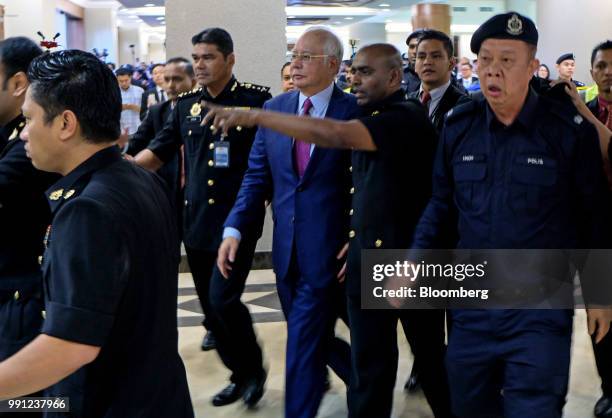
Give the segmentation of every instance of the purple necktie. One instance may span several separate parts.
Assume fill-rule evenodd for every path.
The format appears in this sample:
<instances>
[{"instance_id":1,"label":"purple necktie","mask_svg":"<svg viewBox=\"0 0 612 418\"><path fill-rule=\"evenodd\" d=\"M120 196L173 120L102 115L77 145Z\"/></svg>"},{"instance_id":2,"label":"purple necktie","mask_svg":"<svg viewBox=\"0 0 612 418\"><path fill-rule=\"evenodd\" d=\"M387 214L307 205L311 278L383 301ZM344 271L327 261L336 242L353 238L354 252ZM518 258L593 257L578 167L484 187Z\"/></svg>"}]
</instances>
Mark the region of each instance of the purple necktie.
<instances>
[{"instance_id":1,"label":"purple necktie","mask_svg":"<svg viewBox=\"0 0 612 418\"><path fill-rule=\"evenodd\" d=\"M310 159L310 144L296 139L294 146L294 156L296 164L297 171L300 178L304 175L306 169ZM310 116L310 110L312 109L313 105L309 97L304 102L302 109L301 116Z\"/></svg>"}]
</instances>

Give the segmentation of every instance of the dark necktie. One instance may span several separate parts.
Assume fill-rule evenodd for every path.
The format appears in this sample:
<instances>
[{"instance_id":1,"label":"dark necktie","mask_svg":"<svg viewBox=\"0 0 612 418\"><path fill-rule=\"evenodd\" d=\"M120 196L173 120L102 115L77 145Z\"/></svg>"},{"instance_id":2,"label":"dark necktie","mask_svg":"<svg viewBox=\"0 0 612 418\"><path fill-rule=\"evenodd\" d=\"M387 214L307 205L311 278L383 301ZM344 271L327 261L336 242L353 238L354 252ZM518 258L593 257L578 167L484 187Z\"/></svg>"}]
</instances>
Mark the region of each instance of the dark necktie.
<instances>
[{"instance_id":1,"label":"dark necktie","mask_svg":"<svg viewBox=\"0 0 612 418\"><path fill-rule=\"evenodd\" d=\"M310 144L299 140L295 138L294 151L294 155L296 166L297 171L300 178L303 177L305 171L309 162L310 158ZM301 116L310 116L310 112L313 106L310 98L307 98L304 103L302 109Z\"/></svg>"},{"instance_id":2,"label":"dark necktie","mask_svg":"<svg viewBox=\"0 0 612 418\"><path fill-rule=\"evenodd\" d=\"M421 103L428 109L429 109L429 104L431 100L431 96L429 92L425 91L423 91L420 99Z\"/></svg>"}]
</instances>

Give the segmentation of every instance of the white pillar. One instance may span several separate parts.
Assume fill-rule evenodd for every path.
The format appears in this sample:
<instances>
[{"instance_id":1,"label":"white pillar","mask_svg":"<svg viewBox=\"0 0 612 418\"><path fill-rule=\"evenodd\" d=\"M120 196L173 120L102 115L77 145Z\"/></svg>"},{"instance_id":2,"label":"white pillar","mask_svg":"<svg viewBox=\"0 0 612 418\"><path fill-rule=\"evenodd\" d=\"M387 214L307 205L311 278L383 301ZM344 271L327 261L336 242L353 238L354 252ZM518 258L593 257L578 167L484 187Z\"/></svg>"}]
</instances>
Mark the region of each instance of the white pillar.
<instances>
[{"instance_id":1,"label":"white pillar","mask_svg":"<svg viewBox=\"0 0 612 418\"><path fill-rule=\"evenodd\" d=\"M26 36L38 42L42 39L36 33L40 30L48 39L52 38L59 29L57 25L56 12L56 0L1 0L5 7L5 38L17 36ZM62 38L59 38L58 42L62 43Z\"/></svg>"},{"instance_id":2,"label":"white pillar","mask_svg":"<svg viewBox=\"0 0 612 418\"><path fill-rule=\"evenodd\" d=\"M142 59L141 43L140 38L140 29L137 27L127 27L129 28L120 27L118 33L118 58L117 66L121 65L130 64L134 65L136 62L136 58ZM130 45L134 45L134 56Z\"/></svg>"},{"instance_id":3,"label":"white pillar","mask_svg":"<svg viewBox=\"0 0 612 418\"><path fill-rule=\"evenodd\" d=\"M366 45L376 43L383 43L387 42L387 34L384 23L356 23L348 27L349 33L349 38L360 40L356 47L356 50ZM350 45L349 47L349 53L350 51Z\"/></svg>"},{"instance_id":4,"label":"white pillar","mask_svg":"<svg viewBox=\"0 0 612 418\"><path fill-rule=\"evenodd\" d=\"M107 62L117 63L118 57L118 40L117 13L114 8L85 8L84 25L85 34L86 50L91 52L95 47L101 54L105 48L108 52Z\"/></svg>"},{"instance_id":5,"label":"white pillar","mask_svg":"<svg viewBox=\"0 0 612 418\"><path fill-rule=\"evenodd\" d=\"M237 80L270 86L273 93L280 93L280 69L286 57L286 23L285 0L166 0L167 57L181 56L191 57L191 37L208 27L219 27L228 31L233 38L236 57L235 73Z\"/></svg>"},{"instance_id":6,"label":"white pillar","mask_svg":"<svg viewBox=\"0 0 612 418\"><path fill-rule=\"evenodd\" d=\"M589 84L593 83L590 74L590 57L593 47L604 40L612 38L612 1L606 0L537 0L537 23L539 34L539 45L538 58L550 68L552 77L558 77L555 68L556 59L563 53L573 52L576 57L576 66L575 79Z\"/></svg>"}]
</instances>

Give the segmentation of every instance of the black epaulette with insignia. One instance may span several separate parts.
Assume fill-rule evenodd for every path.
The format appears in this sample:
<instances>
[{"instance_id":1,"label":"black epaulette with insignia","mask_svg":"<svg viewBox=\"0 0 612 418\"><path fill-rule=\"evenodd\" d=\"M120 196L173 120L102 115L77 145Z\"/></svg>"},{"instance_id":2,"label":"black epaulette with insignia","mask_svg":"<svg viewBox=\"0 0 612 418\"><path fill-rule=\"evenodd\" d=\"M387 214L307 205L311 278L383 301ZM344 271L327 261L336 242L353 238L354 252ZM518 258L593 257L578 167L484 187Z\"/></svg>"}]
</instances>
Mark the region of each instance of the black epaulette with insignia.
<instances>
[{"instance_id":1,"label":"black epaulette with insignia","mask_svg":"<svg viewBox=\"0 0 612 418\"><path fill-rule=\"evenodd\" d=\"M460 104L448 111L445 116L445 120L447 125L455 122L460 120L465 116L473 114L477 108L480 100L472 100L467 102Z\"/></svg>"},{"instance_id":2,"label":"black epaulette with insignia","mask_svg":"<svg viewBox=\"0 0 612 418\"><path fill-rule=\"evenodd\" d=\"M556 118L563 122L569 127L572 128L579 131L585 120L572 103L556 101L549 98L541 98L546 107Z\"/></svg>"},{"instance_id":3,"label":"black epaulette with insignia","mask_svg":"<svg viewBox=\"0 0 612 418\"><path fill-rule=\"evenodd\" d=\"M191 91L179 94L178 99L183 99L196 96L202 94L203 90L201 87L197 87L192 90Z\"/></svg>"},{"instance_id":4,"label":"black epaulette with insignia","mask_svg":"<svg viewBox=\"0 0 612 418\"><path fill-rule=\"evenodd\" d=\"M242 88L256 92L268 93L270 91L270 87L255 84L246 82L240 82L238 83Z\"/></svg>"}]
</instances>

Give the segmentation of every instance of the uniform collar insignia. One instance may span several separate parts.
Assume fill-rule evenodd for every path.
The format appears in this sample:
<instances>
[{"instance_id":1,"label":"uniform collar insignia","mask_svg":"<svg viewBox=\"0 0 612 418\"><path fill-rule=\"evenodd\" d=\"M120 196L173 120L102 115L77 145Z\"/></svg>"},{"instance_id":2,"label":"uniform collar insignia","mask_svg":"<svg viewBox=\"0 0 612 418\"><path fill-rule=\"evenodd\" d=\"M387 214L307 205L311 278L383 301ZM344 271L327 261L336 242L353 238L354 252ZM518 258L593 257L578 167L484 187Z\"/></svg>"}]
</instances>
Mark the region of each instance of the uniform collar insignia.
<instances>
[{"instance_id":1,"label":"uniform collar insignia","mask_svg":"<svg viewBox=\"0 0 612 418\"><path fill-rule=\"evenodd\" d=\"M8 139L11 141L17 138L19 134L19 132L17 128L15 128Z\"/></svg>"},{"instance_id":2,"label":"uniform collar insignia","mask_svg":"<svg viewBox=\"0 0 612 418\"><path fill-rule=\"evenodd\" d=\"M49 194L49 199L53 201L56 201L60 199L63 195L64 190L62 189L57 189Z\"/></svg>"},{"instance_id":3,"label":"uniform collar insignia","mask_svg":"<svg viewBox=\"0 0 612 418\"><path fill-rule=\"evenodd\" d=\"M113 164L122 162L121 151L117 146L111 146L99 151L66 175L58 180L53 186L46 191L46 195L49 201L49 206L53 214L62 207L65 202L78 196L89 182L92 174Z\"/></svg>"},{"instance_id":4,"label":"uniform collar insignia","mask_svg":"<svg viewBox=\"0 0 612 418\"><path fill-rule=\"evenodd\" d=\"M513 14L507 22L507 25L506 30L508 34L515 36L517 36L523 33L523 23L521 19L519 18L517 14Z\"/></svg>"}]
</instances>

